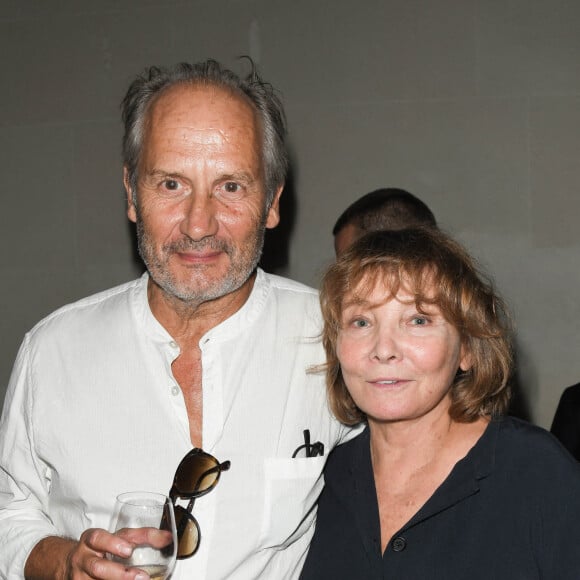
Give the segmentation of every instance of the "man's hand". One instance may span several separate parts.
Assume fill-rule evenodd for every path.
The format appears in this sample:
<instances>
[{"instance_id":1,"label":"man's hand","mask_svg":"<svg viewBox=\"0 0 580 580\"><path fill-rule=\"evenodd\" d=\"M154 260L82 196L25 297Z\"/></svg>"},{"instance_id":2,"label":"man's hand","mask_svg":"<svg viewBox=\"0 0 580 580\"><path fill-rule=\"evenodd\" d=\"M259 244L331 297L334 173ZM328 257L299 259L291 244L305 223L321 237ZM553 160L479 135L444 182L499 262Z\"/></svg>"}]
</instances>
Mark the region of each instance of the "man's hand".
<instances>
[{"instance_id":1,"label":"man's hand","mask_svg":"<svg viewBox=\"0 0 580 580\"><path fill-rule=\"evenodd\" d=\"M48 537L40 541L32 550L25 567L25 579L30 580L85 580L90 579L113 580L146 580L150 577L144 572L136 568L130 568L105 558L106 553L122 557L130 556L135 544L120 536L112 534L102 529L87 529L81 536L79 542L57 537ZM132 537L134 541L138 538Z\"/></svg>"}]
</instances>

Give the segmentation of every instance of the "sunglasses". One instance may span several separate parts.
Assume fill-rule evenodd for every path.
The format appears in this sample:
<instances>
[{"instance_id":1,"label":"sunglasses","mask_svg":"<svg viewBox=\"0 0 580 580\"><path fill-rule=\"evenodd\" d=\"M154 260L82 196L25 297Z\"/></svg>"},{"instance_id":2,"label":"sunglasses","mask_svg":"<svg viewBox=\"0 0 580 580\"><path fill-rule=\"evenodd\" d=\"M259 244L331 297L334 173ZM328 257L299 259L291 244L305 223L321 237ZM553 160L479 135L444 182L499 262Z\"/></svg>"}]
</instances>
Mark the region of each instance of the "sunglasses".
<instances>
[{"instance_id":1,"label":"sunglasses","mask_svg":"<svg viewBox=\"0 0 580 580\"><path fill-rule=\"evenodd\" d=\"M172 486L169 495L174 506L175 519L177 531L178 542L177 559L186 559L195 554L199 547L201 539L200 525L192 514L192 510L196 499L210 492L217 485L222 471L227 471L230 467L230 460L219 463L216 458L200 449L194 448L183 458L177 468ZM188 499L189 503L186 508L176 504L177 499Z\"/></svg>"}]
</instances>

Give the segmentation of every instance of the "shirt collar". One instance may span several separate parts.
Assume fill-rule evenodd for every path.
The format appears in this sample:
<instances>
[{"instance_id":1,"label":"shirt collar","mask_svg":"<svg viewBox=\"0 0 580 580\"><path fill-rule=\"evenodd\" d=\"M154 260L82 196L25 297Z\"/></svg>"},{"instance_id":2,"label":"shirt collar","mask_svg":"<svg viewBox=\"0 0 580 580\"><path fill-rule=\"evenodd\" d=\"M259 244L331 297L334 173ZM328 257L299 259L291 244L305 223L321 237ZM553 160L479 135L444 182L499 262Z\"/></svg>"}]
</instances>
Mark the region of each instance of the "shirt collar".
<instances>
[{"instance_id":1,"label":"shirt collar","mask_svg":"<svg viewBox=\"0 0 580 580\"><path fill-rule=\"evenodd\" d=\"M214 340L222 338L230 338L242 333L250 326L251 326L264 310L270 291L270 283L267 274L258 267L252 289L248 298L241 308L228 318L210 330L200 340L205 341L209 339Z\"/></svg>"},{"instance_id":2,"label":"shirt collar","mask_svg":"<svg viewBox=\"0 0 580 580\"><path fill-rule=\"evenodd\" d=\"M249 297L239 310L231 316L210 330L202 337L202 341L218 339L222 337L231 337L241 333L253 323L264 309L270 290L270 283L266 273L258 267L256 274L256 278ZM153 314L148 301L147 292L149 275L146 271L133 288L131 299L131 306L136 320L142 327L145 333L157 342L165 342L173 340L171 336Z\"/></svg>"},{"instance_id":3,"label":"shirt collar","mask_svg":"<svg viewBox=\"0 0 580 580\"><path fill-rule=\"evenodd\" d=\"M131 305L137 324L141 326L144 332L155 342L167 342L173 340L171 336L168 332L152 313L148 300L148 288L149 276L148 272L144 272L136 285L134 286L131 298Z\"/></svg>"},{"instance_id":4,"label":"shirt collar","mask_svg":"<svg viewBox=\"0 0 580 580\"><path fill-rule=\"evenodd\" d=\"M495 465L495 459L498 436L502 423L502 418L492 419L479 439L463 459L457 462L450 474L419 511L415 514L404 528L408 528L430 517L471 496L479 491L481 480L487 477L493 472Z\"/></svg>"}]
</instances>

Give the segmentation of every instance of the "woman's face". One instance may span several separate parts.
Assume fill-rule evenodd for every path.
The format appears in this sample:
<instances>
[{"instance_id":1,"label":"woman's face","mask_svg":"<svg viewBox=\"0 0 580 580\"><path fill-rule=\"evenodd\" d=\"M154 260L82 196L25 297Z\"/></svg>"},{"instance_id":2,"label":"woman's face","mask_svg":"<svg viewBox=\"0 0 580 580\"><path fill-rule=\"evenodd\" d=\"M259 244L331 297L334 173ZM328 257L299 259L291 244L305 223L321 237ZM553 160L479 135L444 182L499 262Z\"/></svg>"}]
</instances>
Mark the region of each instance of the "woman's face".
<instances>
[{"instance_id":1,"label":"woman's face","mask_svg":"<svg viewBox=\"0 0 580 580\"><path fill-rule=\"evenodd\" d=\"M412 296L402 288L393 300L384 301L389 294L383 282L379 281L363 301L352 302L352 295L347 294L344 299L341 323L337 343L337 353L345 383L356 405L367 415L369 422L387 422L415 420L433 413L447 412L450 402L450 389L458 369L467 370L469 366L469 357L463 348L458 330L446 321L437 306L425 305L422 313L418 311Z\"/></svg>"}]
</instances>

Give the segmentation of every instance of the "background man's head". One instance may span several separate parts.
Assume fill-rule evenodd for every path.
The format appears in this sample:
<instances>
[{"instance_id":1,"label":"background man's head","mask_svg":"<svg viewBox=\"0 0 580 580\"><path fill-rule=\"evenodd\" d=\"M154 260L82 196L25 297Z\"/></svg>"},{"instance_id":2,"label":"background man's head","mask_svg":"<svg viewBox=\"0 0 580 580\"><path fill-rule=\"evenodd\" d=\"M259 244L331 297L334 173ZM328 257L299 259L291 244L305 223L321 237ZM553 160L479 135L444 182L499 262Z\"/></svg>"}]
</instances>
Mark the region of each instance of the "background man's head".
<instances>
[{"instance_id":1,"label":"background man's head","mask_svg":"<svg viewBox=\"0 0 580 580\"><path fill-rule=\"evenodd\" d=\"M337 256L341 255L353 242L367 232L379 230L397 230L421 226L426 227L437 227L435 216L424 202L406 190L395 188L381 188L366 194L351 204L339 217L332 231L334 238L335 252Z\"/></svg>"}]
</instances>

